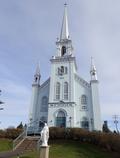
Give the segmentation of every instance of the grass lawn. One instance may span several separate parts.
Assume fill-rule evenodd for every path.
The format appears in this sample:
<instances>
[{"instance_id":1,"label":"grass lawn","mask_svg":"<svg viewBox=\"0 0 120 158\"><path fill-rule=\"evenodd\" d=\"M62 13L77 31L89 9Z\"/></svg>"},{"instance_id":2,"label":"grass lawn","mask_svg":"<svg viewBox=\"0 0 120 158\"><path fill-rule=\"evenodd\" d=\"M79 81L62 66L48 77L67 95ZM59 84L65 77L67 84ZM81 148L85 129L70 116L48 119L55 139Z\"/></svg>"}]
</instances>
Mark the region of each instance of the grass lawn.
<instances>
[{"instance_id":1,"label":"grass lawn","mask_svg":"<svg viewBox=\"0 0 120 158\"><path fill-rule=\"evenodd\" d=\"M0 139L0 153L2 151L11 150L12 148L12 140L6 139Z\"/></svg>"},{"instance_id":2,"label":"grass lawn","mask_svg":"<svg viewBox=\"0 0 120 158\"><path fill-rule=\"evenodd\" d=\"M98 147L97 146L84 143L76 142L78 141L72 141L58 140L56 141L52 141L48 144L50 144L50 154L49 158L120 158L120 155L117 155L116 153L104 151ZM0 139L0 151L3 151L12 149L12 141L5 139ZM19 157L21 158L39 158L39 153L36 151L32 152L30 152L25 154L21 156Z\"/></svg>"},{"instance_id":3,"label":"grass lawn","mask_svg":"<svg viewBox=\"0 0 120 158\"><path fill-rule=\"evenodd\" d=\"M50 147L50 154L49 158L120 158L120 156L114 153L112 153L104 151L97 147L93 145L90 145L85 143L81 143L73 141L65 141L60 140L58 141L54 141L49 144L51 144ZM39 158L39 153L35 152L31 152L33 153L24 154L26 155L19 157L22 158L37 158L37 157Z\"/></svg>"}]
</instances>

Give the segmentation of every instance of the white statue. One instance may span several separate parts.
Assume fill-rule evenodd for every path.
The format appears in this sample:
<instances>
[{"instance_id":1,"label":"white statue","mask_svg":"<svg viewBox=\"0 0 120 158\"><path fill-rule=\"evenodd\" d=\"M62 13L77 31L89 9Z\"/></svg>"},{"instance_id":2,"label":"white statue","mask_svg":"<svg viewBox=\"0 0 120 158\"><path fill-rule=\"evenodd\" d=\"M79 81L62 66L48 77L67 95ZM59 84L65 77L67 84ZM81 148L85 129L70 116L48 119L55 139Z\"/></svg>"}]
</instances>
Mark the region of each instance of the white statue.
<instances>
[{"instance_id":1,"label":"white statue","mask_svg":"<svg viewBox=\"0 0 120 158\"><path fill-rule=\"evenodd\" d=\"M41 132L41 139L42 143L41 146L47 147L48 145L49 133L49 129L47 123L45 123L45 125Z\"/></svg>"}]
</instances>

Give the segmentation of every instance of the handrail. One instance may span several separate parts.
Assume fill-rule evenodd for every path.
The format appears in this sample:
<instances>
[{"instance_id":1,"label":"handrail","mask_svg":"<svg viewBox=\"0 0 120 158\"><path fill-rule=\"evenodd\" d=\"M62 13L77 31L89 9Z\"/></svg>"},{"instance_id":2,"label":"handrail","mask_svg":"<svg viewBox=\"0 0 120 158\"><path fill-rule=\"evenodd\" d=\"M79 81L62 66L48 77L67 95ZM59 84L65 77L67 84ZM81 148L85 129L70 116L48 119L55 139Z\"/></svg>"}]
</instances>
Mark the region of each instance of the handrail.
<instances>
[{"instance_id":1,"label":"handrail","mask_svg":"<svg viewBox=\"0 0 120 158\"><path fill-rule=\"evenodd\" d=\"M41 137L37 142L37 149L39 152L40 147Z\"/></svg>"},{"instance_id":2,"label":"handrail","mask_svg":"<svg viewBox=\"0 0 120 158\"><path fill-rule=\"evenodd\" d=\"M36 123L40 121L43 123L46 123L41 120L37 121L39 120L34 120L36 121L31 122L26 125L26 129L25 127L24 130L13 142L13 150L16 149L17 145L21 143L25 138L27 136L27 132L29 126L30 128L30 125L33 125L31 124ZM38 144L40 140L39 138L38 142Z\"/></svg>"},{"instance_id":3,"label":"handrail","mask_svg":"<svg viewBox=\"0 0 120 158\"><path fill-rule=\"evenodd\" d=\"M15 147L25 138L26 134L26 128L13 142L13 150L17 148Z\"/></svg>"}]
</instances>

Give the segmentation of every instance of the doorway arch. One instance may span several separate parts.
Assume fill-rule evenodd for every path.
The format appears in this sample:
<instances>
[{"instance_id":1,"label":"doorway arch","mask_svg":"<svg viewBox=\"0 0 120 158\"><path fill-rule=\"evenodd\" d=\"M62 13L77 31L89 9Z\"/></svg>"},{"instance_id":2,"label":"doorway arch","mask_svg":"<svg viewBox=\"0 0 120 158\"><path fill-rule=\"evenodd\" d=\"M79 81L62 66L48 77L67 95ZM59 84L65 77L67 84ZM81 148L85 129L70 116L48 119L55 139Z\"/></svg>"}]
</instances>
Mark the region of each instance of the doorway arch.
<instances>
[{"instance_id":1,"label":"doorway arch","mask_svg":"<svg viewBox=\"0 0 120 158\"><path fill-rule=\"evenodd\" d=\"M65 129L66 125L66 115L64 111L60 110L57 112L56 119L56 127L64 127Z\"/></svg>"}]
</instances>

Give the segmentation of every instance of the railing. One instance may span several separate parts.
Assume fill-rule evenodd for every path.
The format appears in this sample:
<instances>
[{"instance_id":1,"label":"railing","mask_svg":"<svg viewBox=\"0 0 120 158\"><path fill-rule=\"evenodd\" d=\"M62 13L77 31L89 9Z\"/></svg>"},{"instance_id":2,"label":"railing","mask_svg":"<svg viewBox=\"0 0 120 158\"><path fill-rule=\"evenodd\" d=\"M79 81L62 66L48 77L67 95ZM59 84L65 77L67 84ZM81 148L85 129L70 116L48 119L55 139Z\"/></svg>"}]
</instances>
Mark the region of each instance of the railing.
<instances>
[{"instance_id":1,"label":"railing","mask_svg":"<svg viewBox=\"0 0 120 158\"><path fill-rule=\"evenodd\" d=\"M38 127L40 128L38 129L33 126L33 124L38 123L38 120L35 121L28 124L27 125L24 129L24 130L13 142L13 150L15 150L18 145L25 139L28 134L28 132L32 132L33 135L35 135L37 131L37 129L39 133L42 129L42 127ZM40 146L40 138L37 143L37 146ZM43 123L44 123L41 119L40 121Z\"/></svg>"},{"instance_id":2,"label":"railing","mask_svg":"<svg viewBox=\"0 0 120 158\"><path fill-rule=\"evenodd\" d=\"M39 152L41 141L41 137L37 142L37 149Z\"/></svg>"},{"instance_id":3,"label":"railing","mask_svg":"<svg viewBox=\"0 0 120 158\"><path fill-rule=\"evenodd\" d=\"M23 141L21 140L24 140L26 136L26 129L24 129L24 130L13 142L13 150L15 150L18 144L19 144Z\"/></svg>"}]
</instances>

